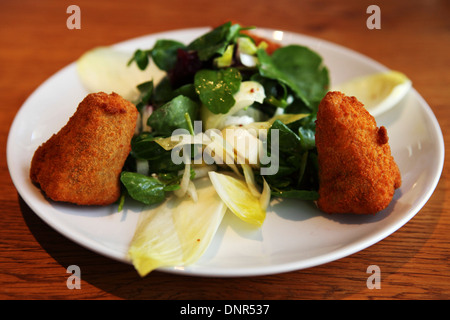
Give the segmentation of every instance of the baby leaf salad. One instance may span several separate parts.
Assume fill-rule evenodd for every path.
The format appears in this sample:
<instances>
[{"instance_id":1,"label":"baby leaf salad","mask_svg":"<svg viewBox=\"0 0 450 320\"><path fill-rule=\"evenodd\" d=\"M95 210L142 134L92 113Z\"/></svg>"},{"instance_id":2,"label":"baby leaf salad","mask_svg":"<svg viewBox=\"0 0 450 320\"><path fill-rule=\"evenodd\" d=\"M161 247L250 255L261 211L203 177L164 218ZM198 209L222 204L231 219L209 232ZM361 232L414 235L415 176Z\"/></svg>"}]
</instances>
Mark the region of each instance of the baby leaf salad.
<instances>
[{"instance_id":1,"label":"baby leaf salad","mask_svg":"<svg viewBox=\"0 0 450 320\"><path fill-rule=\"evenodd\" d=\"M150 48L136 50L127 62L129 66L145 70L153 65L165 73L158 81L151 79L136 86L139 94L134 102L140 112L140 120L131 145L132 149L121 175L123 190L120 209L128 196L146 205L129 248L130 258L141 276L161 266L187 265L194 262L205 252L225 213L231 212L244 221L257 227L263 224L270 199L274 197L314 200L318 198L318 168L315 144L315 122L318 105L328 89L329 83L328 69L323 65L321 57L309 48L299 45L282 46L254 35L250 29L228 21L187 44L169 39L160 39Z\"/></svg>"}]
</instances>

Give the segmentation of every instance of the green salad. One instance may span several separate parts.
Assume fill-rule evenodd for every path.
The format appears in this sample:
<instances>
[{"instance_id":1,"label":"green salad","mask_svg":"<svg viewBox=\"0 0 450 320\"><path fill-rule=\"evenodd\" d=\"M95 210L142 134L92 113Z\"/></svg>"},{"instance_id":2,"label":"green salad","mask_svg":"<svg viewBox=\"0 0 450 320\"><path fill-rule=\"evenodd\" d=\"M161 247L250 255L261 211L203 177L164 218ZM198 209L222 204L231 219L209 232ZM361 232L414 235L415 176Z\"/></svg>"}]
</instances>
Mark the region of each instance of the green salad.
<instances>
[{"instance_id":1,"label":"green salad","mask_svg":"<svg viewBox=\"0 0 450 320\"><path fill-rule=\"evenodd\" d=\"M151 80L138 85L139 96L135 103L140 112L143 123L131 143L132 149L121 176L124 192L123 201L126 194L146 204L160 203L166 199L168 193L179 189L187 164L172 162L173 151L163 143L178 129L183 129L194 135L195 121L201 121L203 132L210 129L223 130L230 127L248 129L258 125L267 129L266 146L270 158L272 135L277 130L277 160L277 171L262 175L261 167L270 167L273 163L252 164L251 168L255 183L261 187L264 180L269 184L272 197L286 197L307 200L317 200L318 178L317 152L315 146L315 123L318 104L328 90L329 80L328 69L323 65L321 57L309 48L299 45L282 46L268 54L266 41L256 43L245 27L228 22L199 37L188 44L168 39L157 40L153 48L136 50L127 64L135 64L143 71L152 63L167 74L157 83ZM220 170L244 171L239 167L219 166ZM197 153L194 142L189 156L192 163ZM197 171L194 164L190 169L190 179L195 178ZM260 94L254 95L256 89ZM198 164L197 169L204 167Z\"/></svg>"},{"instance_id":2,"label":"green salad","mask_svg":"<svg viewBox=\"0 0 450 320\"><path fill-rule=\"evenodd\" d=\"M215 28L187 44L169 39L156 40L152 48L135 50L134 54L121 52L109 47L96 48L82 56L76 63L80 78L89 91L115 91L134 103L139 111L139 119L131 145L131 150L120 177L123 192L119 204L119 212L125 210L125 201L135 201L142 206L133 238L129 245L128 256L140 275L144 276L158 267L183 267L199 260L209 246L225 215L229 213L236 215L246 225L262 227L270 201L276 197L313 201L318 198L318 166L315 142L315 123L318 105L329 88L328 70L317 53L306 47L298 45L276 46L253 35L249 29L229 22Z\"/></svg>"}]
</instances>

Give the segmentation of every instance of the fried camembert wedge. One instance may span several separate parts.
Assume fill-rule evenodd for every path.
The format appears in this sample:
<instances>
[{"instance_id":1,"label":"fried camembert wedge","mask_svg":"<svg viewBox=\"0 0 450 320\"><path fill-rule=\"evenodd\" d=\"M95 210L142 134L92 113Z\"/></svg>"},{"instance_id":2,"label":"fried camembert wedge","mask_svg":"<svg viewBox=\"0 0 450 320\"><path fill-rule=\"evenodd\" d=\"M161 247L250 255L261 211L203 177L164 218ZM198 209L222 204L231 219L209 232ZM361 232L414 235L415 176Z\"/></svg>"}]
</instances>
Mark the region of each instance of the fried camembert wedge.
<instances>
[{"instance_id":1,"label":"fried camembert wedge","mask_svg":"<svg viewBox=\"0 0 450 320\"><path fill-rule=\"evenodd\" d=\"M392 200L395 190L401 186L401 173L391 154L386 127L378 127L374 118L355 97L349 97L340 92L328 92L320 104L318 110L316 126L316 144L318 153L319 169L319 198L317 204L322 211L329 213L341 213L374 214L386 208Z\"/></svg>"},{"instance_id":2,"label":"fried camembert wedge","mask_svg":"<svg viewBox=\"0 0 450 320\"><path fill-rule=\"evenodd\" d=\"M107 205L116 201L120 196L120 182L119 178L122 168L131 148L130 143L133 136L138 115L137 107L114 92L110 94L99 92L86 96L66 125L36 150L31 162L30 177L33 182L38 185L47 197L55 201L67 202L82 205Z\"/></svg>"}]
</instances>

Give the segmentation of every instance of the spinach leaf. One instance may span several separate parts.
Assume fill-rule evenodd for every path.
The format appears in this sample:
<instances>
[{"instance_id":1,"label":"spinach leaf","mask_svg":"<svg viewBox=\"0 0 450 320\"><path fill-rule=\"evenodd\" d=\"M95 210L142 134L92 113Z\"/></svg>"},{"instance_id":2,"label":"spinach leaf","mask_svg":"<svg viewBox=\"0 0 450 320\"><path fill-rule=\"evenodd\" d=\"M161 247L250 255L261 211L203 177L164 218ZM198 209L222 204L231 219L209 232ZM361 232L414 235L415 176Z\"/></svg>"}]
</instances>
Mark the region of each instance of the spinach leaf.
<instances>
[{"instance_id":1,"label":"spinach leaf","mask_svg":"<svg viewBox=\"0 0 450 320\"><path fill-rule=\"evenodd\" d=\"M299 154L302 150L302 146L300 137L282 122L280 120L276 120L272 125L269 131L269 136L268 134L269 140L267 141L272 141L271 134L272 130L278 130L279 138L278 147L280 151L290 154Z\"/></svg>"},{"instance_id":2,"label":"spinach leaf","mask_svg":"<svg viewBox=\"0 0 450 320\"><path fill-rule=\"evenodd\" d=\"M300 142L304 150L309 150L314 148L315 146L315 134L313 130L307 128L301 127L299 127L298 132L298 134L300 138Z\"/></svg>"},{"instance_id":3,"label":"spinach leaf","mask_svg":"<svg viewBox=\"0 0 450 320\"><path fill-rule=\"evenodd\" d=\"M278 120L275 121L268 132L268 137L269 151L273 147L278 148L279 158L279 167L277 173L273 175L267 175L265 178L271 188L272 196L293 198L305 200L316 200L318 188L318 180L317 151L315 147L314 132L314 116L308 116L287 125ZM275 146L272 146L272 140L273 130L278 130L278 134L279 140Z\"/></svg>"},{"instance_id":4,"label":"spinach leaf","mask_svg":"<svg viewBox=\"0 0 450 320\"><path fill-rule=\"evenodd\" d=\"M315 149L315 133L316 127L317 113L313 112L308 116L299 120L298 122L299 124L297 128L293 128L296 129L301 141L302 147L305 150L311 150ZM291 124L295 126L295 123Z\"/></svg>"},{"instance_id":5,"label":"spinach leaf","mask_svg":"<svg viewBox=\"0 0 450 320\"><path fill-rule=\"evenodd\" d=\"M153 133L144 132L138 136L133 138L131 142L131 156L136 159L147 160L150 168L150 173L154 173L158 174L163 173L170 173L177 172L184 169L184 163L176 164L172 161L172 153L170 150L166 150L158 144L155 140L156 139Z\"/></svg>"},{"instance_id":6,"label":"spinach leaf","mask_svg":"<svg viewBox=\"0 0 450 320\"><path fill-rule=\"evenodd\" d=\"M261 75L268 78L276 80L288 86L306 105L312 109L315 103L321 100L327 91L329 83L328 69L322 63L322 59L320 55L306 47L298 45L289 45L275 50L271 56L264 50L260 48L257 52L259 63L258 67Z\"/></svg>"},{"instance_id":7,"label":"spinach leaf","mask_svg":"<svg viewBox=\"0 0 450 320\"><path fill-rule=\"evenodd\" d=\"M190 126L186 121L185 114L188 113L190 118L195 120L196 119L199 107L198 104L189 98L182 95L179 95L156 110L152 113L147 122L154 132L162 136L170 136L174 130L180 128L189 130Z\"/></svg>"},{"instance_id":8,"label":"spinach leaf","mask_svg":"<svg viewBox=\"0 0 450 320\"><path fill-rule=\"evenodd\" d=\"M183 170L185 166L184 163L177 164L173 162L171 152L169 151L164 150L164 151L160 156L159 158L153 157L154 158L148 160L148 162L151 173L159 174L164 173L170 173L177 172Z\"/></svg>"},{"instance_id":9,"label":"spinach leaf","mask_svg":"<svg viewBox=\"0 0 450 320\"><path fill-rule=\"evenodd\" d=\"M156 178L147 176L139 173L123 171L120 176L120 180L125 187L129 195L134 199L143 203L148 204L155 204L164 201L167 191L172 191L178 189L172 185L167 185L162 182Z\"/></svg>"},{"instance_id":10,"label":"spinach leaf","mask_svg":"<svg viewBox=\"0 0 450 320\"><path fill-rule=\"evenodd\" d=\"M149 56L151 52L151 50L147 50L137 49L134 53L131 59L129 60L127 65L129 66L134 61L141 70L145 70L147 67L149 63Z\"/></svg>"},{"instance_id":11,"label":"spinach leaf","mask_svg":"<svg viewBox=\"0 0 450 320\"><path fill-rule=\"evenodd\" d=\"M174 98L175 96L173 93L173 89L171 85L170 80L168 76L166 76L161 79L159 83L155 86L152 98L152 104L154 107L158 107L162 105L168 101Z\"/></svg>"},{"instance_id":12,"label":"spinach leaf","mask_svg":"<svg viewBox=\"0 0 450 320\"><path fill-rule=\"evenodd\" d=\"M138 111L141 111L143 107L150 103L153 93L153 81L148 81L138 85L137 88L139 90L140 94L138 99L135 103L136 107L137 107Z\"/></svg>"},{"instance_id":13,"label":"spinach leaf","mask_svg":"<svg viewBox=\"0 0 450 320\"><path fill-rule=\"evenodd\" d=\"M173 68L176 62L177 58L177 53L178 49L184 49L185 45L179 42L172 40L163 40L165 39L157 41L152 49L143 50L139 49L135 51L132 57L128 62L128 66L134 61L141 70L145 70L150 62L150 56L153 60L153 61L161 70L168 71Z\"/></svg>"},{"instance_id":14,"label":"spinach leaf","mask_svg":"<svg viewBox=\"0 0 450 320\"><path fill-rule=\"evenodd\" d=\"M183 95L183 96L187 97L196 102L199 102L199 98L195 90L195 87L193 83L188 83L190 84L186 84L174 90L173 90L172 94L174 98L175 97L179 95Z\"/></svg>"},{"instance_id":15,"label":"spinach leaf","mask_svg":"<svg viewBox=\"0 0 450 320\"><path fill-rule=\"evenodd\" d=\"M234 68L226 68L228 69L212 70L204 69L197 72L194 79L195 90L199 96L201 102L212 112L216 114L222 113L223 114L228 112L235 103L234 94L239 91L240 85L242 81L242 77L239 71Z\"/></svg>"},{"instance_id":16,"label":"spinach leaf","mask_svg":"<svg viewBox=\"0 0 450 320\"><path fill-rule=\"evenodd\" d=\"M138 159L150 160L155 159L160 159L166 151L165 149L161 147L158 143L155 142L155 137L152 133L144 132L139 135L133 138L131 142L131 152L130 154L133 158Z\"/></svg>"},{"instance_id":17,"label":"spinach leaf","mask_svg":"<svg viewBox=\"0 0 450 320\"><path fill-rule=\"evenodd\" d=\"M212 58L215 54L223 55L227 47L230 43L234 42L238 35L241 29L240 25L227 22L217 27L211 31L196 39L188 45L188 49L191 50L197 51L199 57L201 61L206 61Z\"/></svg>"},{"instance_id":18,"label":"spinach leaf","mask_svg":"<svg viewBox=\"0 0 450 320\"><path fill-rule=\"evenodd\" d=\"M162 79L155 88L153 93L151 102L153 106L157 108L176 97L180 95L187 97L196 102L200 104L200 101L196 91L193 83L189 83L181 86L179 88L173 89L170 80L167 76Z\"/></svg>"},{"instance_id":19,"label":"spinach leaf","mask_svg":"<svg viewBox=\"0 0 450 320\"><path fill-rule=\"evenodd\" d=\"M149 205L157 203L164 201L165 197L165 191L164 189L165 185L157 179L153 177L148 176L133 172L127 172L125 171L121 173L120 179L122 183L125 187L129 195L134 199Z\"/></svg>"},{"instance_id":20,"label":"spinach leaf","mask_svg":"<svg viewBox=\"0 0 450 320\"><path fill-rule=\"evenodd\" d=\"M151 51L151 56L154 62L158 67L160 69L166 71L170 71L174 67L177 60L177 55L178 49L185 49L185 45L177 41L171 40L166 40L162 39L157 41L155 45Z\"/></svg>"}]
</instances>

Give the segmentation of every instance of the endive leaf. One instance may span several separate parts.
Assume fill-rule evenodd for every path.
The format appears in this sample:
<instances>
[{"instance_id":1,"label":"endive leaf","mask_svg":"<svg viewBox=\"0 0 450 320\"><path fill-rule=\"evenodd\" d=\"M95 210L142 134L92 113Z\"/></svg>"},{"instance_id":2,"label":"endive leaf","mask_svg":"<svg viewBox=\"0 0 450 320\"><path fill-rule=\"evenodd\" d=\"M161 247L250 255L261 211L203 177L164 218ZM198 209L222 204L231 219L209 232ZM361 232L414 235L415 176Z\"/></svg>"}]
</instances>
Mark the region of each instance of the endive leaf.
<instances>
[{"instance_id":1,"label":"endive leaf","mask_svg":"<svg viewBox=\"0 0 450 320\"><path fill-rule=\"evenodd\" d=\"M231 175L214 172L209 172L209 176L214 187L217 193L230 210L239 218L244 221L259 227L262 226L266 216L267 201L266 200L268 193L271 193L266 189L270 187L266 183L265 185L266 191L262 190L265 196L262 201L259 196L255 196L248 187L247 183L243 180Z\"/></svg>"},{"instance_id":2,"label":"endive leaf","mask_svg":"<svg viewBox=\"0 0 450 320\"><path fill-rule=\"evenodd\" d=\"M107 46L105 47L97 47L86 52L76 61L77 72L82 83L89 92L96 92L103 91L107 93L115 92L128 100L133 101L139 97L139 91L136 86L146 81L153 80L156 84L166 74L157 68L153 63L144 71L140 70L135 63L130 66L126 65L132 54Z\"/></svg>"},{"instance_id":3,"label":"endive leaf","mask_svg":"<svg viewBox=\"0 0 450 320\"><path fill-rule=\"evenodd\" d=\"M139 274L143 276L160 267L186 266L195 262L200 258L209 246L221 222L227 208L218 195L208 178L204 178L194 181L198 196L198 201L194 202L190 197L171 197L164 203L156 208L151 208L142 212L133 238L128 251L129 257Z\"/></svg>"},{"instance_id":4,"label":"endive leaf","mask_svg":"<svg viewBox=\"0 0 450 320\"><path fill-rule=\"evenodd\" d=\"M388 70L390 71L379 72L355 78L334 87L333 90L341 91L347 95L357 97L364 105L367 110L375 117L389 110L397 105L406 95L412 86L412 81L403 73L393 70Z\"/></svg>"}]
</instances>

